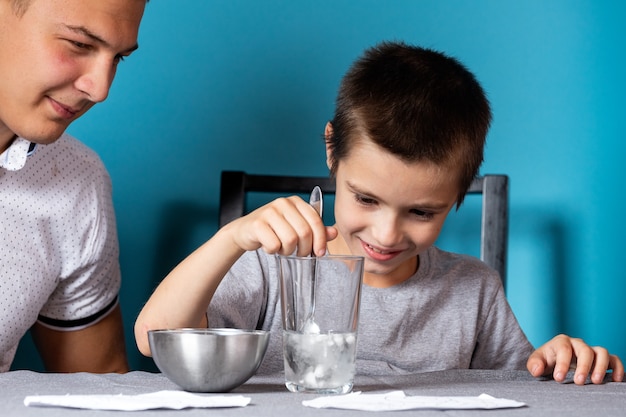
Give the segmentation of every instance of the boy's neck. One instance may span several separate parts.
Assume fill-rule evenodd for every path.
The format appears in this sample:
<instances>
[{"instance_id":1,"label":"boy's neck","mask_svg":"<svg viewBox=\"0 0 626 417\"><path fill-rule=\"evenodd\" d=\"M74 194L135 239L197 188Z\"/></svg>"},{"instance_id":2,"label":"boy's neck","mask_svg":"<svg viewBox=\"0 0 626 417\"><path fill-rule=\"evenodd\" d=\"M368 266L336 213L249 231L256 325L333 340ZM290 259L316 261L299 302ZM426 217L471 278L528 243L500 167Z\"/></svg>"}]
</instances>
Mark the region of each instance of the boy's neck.
<instances>
[{"instance_id":1,"label":"boy's neck","mask_svg":"<svg viewBox=\"0 0 626 417\"><path fill-rule=\"evenodd\" d=\"M363 283L371 287L378 288L388 288L406 281L417 272L419 265L419 256L416 256L408 260L390 273L384 275L364 272L364 276ZM329 254L342 255L353 255L341 235L332 241L328 242L327 250Z\"/></svg>"},{"instance_id":2,"label":"boy's neck","mask_svg":"<svg viewBox=\"0 0 626 417\"><path fill-rule=\"evenodd\" d=\"M401 265L389 274L381 275L383 274L376 274L365 272L363 282L366 285L376 288L388 288L403 283L413 276L417 271L419 267L419 256L415 256Z\"/></svg>"}]
</instances>

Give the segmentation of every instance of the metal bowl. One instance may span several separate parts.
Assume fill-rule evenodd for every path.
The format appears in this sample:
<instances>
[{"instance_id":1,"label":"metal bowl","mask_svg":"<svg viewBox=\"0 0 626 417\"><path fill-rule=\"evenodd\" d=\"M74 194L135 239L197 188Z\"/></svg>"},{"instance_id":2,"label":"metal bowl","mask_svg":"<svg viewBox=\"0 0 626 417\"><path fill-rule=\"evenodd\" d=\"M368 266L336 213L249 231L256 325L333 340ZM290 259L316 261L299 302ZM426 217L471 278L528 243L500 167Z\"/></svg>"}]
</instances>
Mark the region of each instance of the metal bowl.
<instances>
[{"instance_id":1,"label":"metal bowl","mask_svg":"<svg viewBox=\"0 0 626 417\"><path fill-rule=\"evenodd\" d=\"M165 376L185 390L195 392L227 392L243 384L256 372L264 357L269 341L269 332L256 330L224 329L189 329L152 330L148 332L149 343L153 359L159 369Z\"/></svg>"}]
</instances>

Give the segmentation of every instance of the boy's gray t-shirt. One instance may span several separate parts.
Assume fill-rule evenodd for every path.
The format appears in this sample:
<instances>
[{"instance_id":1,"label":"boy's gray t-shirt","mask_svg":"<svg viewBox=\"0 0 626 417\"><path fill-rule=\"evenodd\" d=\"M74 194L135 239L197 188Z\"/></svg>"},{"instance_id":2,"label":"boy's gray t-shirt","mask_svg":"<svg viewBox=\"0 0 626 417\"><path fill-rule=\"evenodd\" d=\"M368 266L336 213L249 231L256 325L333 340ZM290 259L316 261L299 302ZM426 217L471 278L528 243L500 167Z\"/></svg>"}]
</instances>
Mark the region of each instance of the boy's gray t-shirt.
<instances>
[{"instance_id":1,"label":"boy's gray t-shirt","mask_svg":"<svg viewBox=\"0 0 626 417\"><path fill-rule=\"evenodd\" d=\"M375 288L363 285L357 347L357 373L368 375L403 374L448 369L525 369L525 364L533 349L520 327L507 301L497 272L475 258L443 251L433 246L420 255L419 270L407 281L389 288ZM271 334L268 350L258 373L263 375L283 372L282 335L278 266L276 257L259 250L245 253L233 266L220 285L208 309L209 327L229 327L270 330Z\"/></svg>"}]
</instances>

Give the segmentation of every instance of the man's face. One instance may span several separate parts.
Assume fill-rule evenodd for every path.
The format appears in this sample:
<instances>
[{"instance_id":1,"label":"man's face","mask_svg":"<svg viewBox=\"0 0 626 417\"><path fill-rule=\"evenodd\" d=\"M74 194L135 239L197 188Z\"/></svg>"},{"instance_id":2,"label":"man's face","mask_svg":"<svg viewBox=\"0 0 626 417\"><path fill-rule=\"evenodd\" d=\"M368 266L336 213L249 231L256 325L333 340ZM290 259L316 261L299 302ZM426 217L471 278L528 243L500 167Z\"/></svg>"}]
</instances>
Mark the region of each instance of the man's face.
<instances>
[{"instance_id":1,"label":"man's face","mask_svg":"<svg viewBox=\"0 0 626 417\"><path fill-rule=\"evenodd\" d=\"M82 115L96 103L104 100L107 96L119 61L136 49L138 30L145 6L145 0L33 0L23 16L17 16L8 0L0 0L0 152L6 148L14 134L38 143L51 143L61 135L70 123Z\"/></svg>"},{"instance_id":2,"label":"man's face","mask_svg":"<svg viewBox=\"0 0 626 417\"><path fill-rule=\"evenodd\" d=\"M329 253L349 253L365 257L365 283L371 286L385 287L397 284L407 279L415 272L417 265L417 256L433 244L439 235L447 215L456 202L459 192L456 169L427 162L408 163L366 139L353 143L348 156L338 162L336 174L335 219L340 236L329 243Z\"/></svg>"}]
</instances>

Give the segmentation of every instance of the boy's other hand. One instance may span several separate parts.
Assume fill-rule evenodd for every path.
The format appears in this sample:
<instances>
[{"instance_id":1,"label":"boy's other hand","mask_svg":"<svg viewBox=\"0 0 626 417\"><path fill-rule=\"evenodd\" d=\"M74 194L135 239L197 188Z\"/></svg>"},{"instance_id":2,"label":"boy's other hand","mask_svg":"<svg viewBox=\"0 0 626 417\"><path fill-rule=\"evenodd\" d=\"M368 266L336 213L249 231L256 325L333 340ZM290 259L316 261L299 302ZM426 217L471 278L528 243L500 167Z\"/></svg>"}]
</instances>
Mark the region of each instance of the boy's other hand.
<instances>
[{"instance_id":1,"label":"boy's other hand","mask_svg":"<svg viewBox=\"0 0 626 417\"><path fill-rule=\"evenodd\" d=\"M624 375L624 367L619 357L610 354L605 348L597 346L593 347L587 345L583 340L565 335L558 335L533 352L527 362L527 369L535 377L552 375L555 381L563 382L569 370L575 370L574 377L575 384L580 385L584 384L588 376L594 384L602 383L608 370L612 370L612 382L622 382Z\"/></svg>"}]
</instances>

